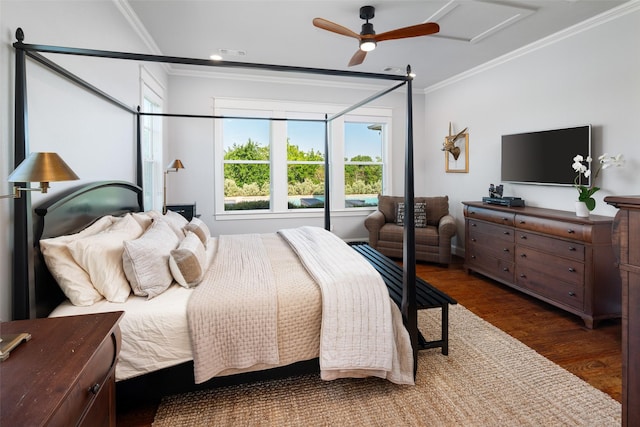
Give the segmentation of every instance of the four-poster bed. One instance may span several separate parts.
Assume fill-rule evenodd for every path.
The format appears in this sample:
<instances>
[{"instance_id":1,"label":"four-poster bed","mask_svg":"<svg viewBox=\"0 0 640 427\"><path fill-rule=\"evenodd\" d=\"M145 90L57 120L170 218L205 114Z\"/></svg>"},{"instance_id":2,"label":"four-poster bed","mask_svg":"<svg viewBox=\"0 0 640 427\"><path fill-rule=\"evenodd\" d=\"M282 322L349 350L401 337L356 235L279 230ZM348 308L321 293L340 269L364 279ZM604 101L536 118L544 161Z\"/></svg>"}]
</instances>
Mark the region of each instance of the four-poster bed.
<instances>
[{"instance_id":1,"label":"four-poster bed","mask_svg":"<svg viewBox=\"0 0 640 427\"><path fill-rule=\"evenodd\" d=\"M46 58L40 53L50 53L217 67L231 67L321 75L397 81L402 82L380 92L331 117L324 118L326 127L332 120L399 88L406 85L407 103L405 161L405 205L412 206L414 202L412 97L410 67L405 76L262 64L218 61L51 46L25 44L23 31L19 28L16 33L17 42L13 44L16 53L15 96L15 163L19 164L29 153L28 138L26 76L26 58L28 57L122 109L129 111L137 117L138 128L137 145L137 186L121 182L114 182L90 184L79 190L73 190L46 201L35 210L36 220L32 227L32 215L29 197L16 200L14 219L14 240L13 318L18 319L47 316L64 298L42 259L38 240L78 232L98 218L108 215L121 215L127 213L143 211L141 190L142 182L142 168L140 132L141 117L150 113L134 110ZM413 209L407 209L404 221L404 247L401 310L403 322L408 333L413 355L414 367L418 348L419 332L417 326L414 217ZM329 181L326 173L325 192L325 229L330 230ZM325 131L325 151L329 148L328 132ZM155 113L160 115L187 117L186 115ZM194 117L225 118L218 116L190 116ZM325 156L326 168L329 156ZM293 364L294 369L299 365Z\"/></svg>"}]
</instances>

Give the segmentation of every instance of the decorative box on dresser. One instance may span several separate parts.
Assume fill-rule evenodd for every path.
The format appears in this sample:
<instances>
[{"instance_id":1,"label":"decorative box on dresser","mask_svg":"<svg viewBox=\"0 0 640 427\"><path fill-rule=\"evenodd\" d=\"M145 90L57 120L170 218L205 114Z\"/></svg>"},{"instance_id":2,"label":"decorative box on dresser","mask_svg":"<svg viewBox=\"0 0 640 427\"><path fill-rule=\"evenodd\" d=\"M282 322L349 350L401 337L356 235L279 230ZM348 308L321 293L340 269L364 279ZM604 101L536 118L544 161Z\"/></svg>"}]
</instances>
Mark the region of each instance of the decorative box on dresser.
<instances>
[{"instance_id":1,"label":"decorative box on dresser","mask_svg":"<svg viewBox=\"0 0 640 427\"><path fill-rule=\"evenodd\" d=\"M622 279L622 350L623 364L622 417L624 426L636 426L640 421L640 259L640 196L609 196L603 200L619 209L614 221L613 230L614 247L616 256L619 262L619 268Z\"/></svg>"},{"instance_id":2,"label":"decorative box on dresser","mask_svg":"<svg viewBox=\"0 0 640 427\"><path fill-rule=\"evenodd\" d=\"M115 367L120 347L120 331L118 325L123 312L114 312L75 316L14 321L0 324L0 330L3 335L27 332L32 338L12 350L8 358L0 363L0 380L1 399L0 426L116 426L115 397Z\"/></svg>"},{"instance_id":3,"label":"decorative box on dresser","mask_svg":"<svg viewBox=\"0 0 640 427\"><path fill-rule=\"evenodd\" d=\"M465 268L469 271L474 271L575 314L581 317L588 328L593 328L601 319L621 317L621 283L613 253L611 231L613 218L593 215L588 218L579 218L572 212L532 207L509 207L478 202L463 202L465 221Z\"/></svg>"}]
</instances>

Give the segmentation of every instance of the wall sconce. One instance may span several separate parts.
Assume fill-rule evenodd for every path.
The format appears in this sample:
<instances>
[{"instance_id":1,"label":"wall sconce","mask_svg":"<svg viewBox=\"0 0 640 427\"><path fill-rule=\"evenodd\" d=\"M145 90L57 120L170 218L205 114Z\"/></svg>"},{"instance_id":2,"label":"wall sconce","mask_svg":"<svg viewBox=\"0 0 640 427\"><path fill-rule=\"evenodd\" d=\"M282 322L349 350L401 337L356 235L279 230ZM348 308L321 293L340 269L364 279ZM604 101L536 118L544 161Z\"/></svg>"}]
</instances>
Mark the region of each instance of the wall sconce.
<instances>
[{"instance_id":1,"label":"wall sconce","mask_svg":"<svg viewBox=\"0 0 640 427\"><path fill-rule=\"evenodd\" d=\"M163 214L166 214L167 210L166 205L167 205L166 200L167 189L166 188L166 182L167 176L169 172L178 172L179 169L184 169L184 166L180 159L175 159L172 163L168 165L166 170L164 173L164 180L163 203Z\"/></svg>"},{"instance_id":2,"label":"wall sconce","mask_svg":"<svg viewBox=\"0 0 640 427\"><path fill-rule=\"evenodd\" d=\"M21 191L39 191L43 193L47 193L49 186L49 182L74 180L78 180L79 178L57 153L47 152L36 152L30 154L27 158L23 160L8 178L8 182L39 182L40 186L36 188L14 186L14 193L7 195L1 195L0 198L21 198Z\"/></svg>"}]
</instances>

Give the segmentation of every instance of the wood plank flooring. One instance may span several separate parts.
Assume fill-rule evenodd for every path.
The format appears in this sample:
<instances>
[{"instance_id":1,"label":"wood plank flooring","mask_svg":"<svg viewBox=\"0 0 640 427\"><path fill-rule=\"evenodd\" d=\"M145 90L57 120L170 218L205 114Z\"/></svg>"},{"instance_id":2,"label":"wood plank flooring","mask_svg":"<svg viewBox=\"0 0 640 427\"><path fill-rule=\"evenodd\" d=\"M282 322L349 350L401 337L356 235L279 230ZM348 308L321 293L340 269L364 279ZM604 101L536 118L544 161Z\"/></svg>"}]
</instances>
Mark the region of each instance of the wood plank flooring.
<instances>
[{"instance_id":1,"label":"wood plank flooring","mask_svg":"<svg viewBox=\"0 0 640 427\"><path fill-rule=\"evenodd\" d=\"M417 275L448 294L472 312L521 341L541 354L609 395L616 400L621 401L621 384L622 370L621 347L621 324L619 319L603 321L595 330L588 330L580 318L476 274L467 274L462 265L462 259L456 258L450 266L442 266L422 263L417 265ZM131 410L117 412L117 427L144 427L151 426L157 407L157 402Z\"/></svg>"}]
</instances>

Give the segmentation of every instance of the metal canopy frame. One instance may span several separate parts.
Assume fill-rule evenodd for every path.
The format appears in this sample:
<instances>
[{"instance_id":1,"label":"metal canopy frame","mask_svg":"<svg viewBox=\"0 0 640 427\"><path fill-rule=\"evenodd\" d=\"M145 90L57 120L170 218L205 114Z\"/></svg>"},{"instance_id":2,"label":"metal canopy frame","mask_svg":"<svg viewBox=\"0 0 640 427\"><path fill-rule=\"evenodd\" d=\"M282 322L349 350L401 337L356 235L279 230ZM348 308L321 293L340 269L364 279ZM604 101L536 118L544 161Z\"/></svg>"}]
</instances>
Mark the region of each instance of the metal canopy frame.
<instances>
[{"instance_id":1,"label":"metal canopy frame","mask_svg":"<svg viewBox=\"0 0 640 427\"><path fill-rule=\"evenodd\" d=\"M406 75L396 75L269 64L223 61L78 48L24 43L24 31L18 27L13 45L15 52L15 79L14 168L29 155L27 93L26 82L27 78L26 59L28 57L120 108L137 115L137 184L142 187L142 170L140 125L141 115L152 115L130 107L70 72L41 54L47 53L82 56L224 68L240 68L328 76L335 76L394 81L401 81L397 85L379 92L330 117L325 116L325 153L329 149L328 126L331 121L387 94L403 86L407 85L404 197L406 206L414 206L413 125L413 110L411 69L408 65ZM36 316L32 311L35 281L33 269L29 268L34 246L32 225L31 199L29 193L14 201L14 224L13 319L24 319ZM417 368L418 332L417 326L414 209L405 209L403 249L403 295L401 309L406 327L410 335L414 358L414 373ZM325 228L330 230L329 174L325 173ZM225 118L222 116L204 116L155 113L155 115L189 117ZM329 170L328 156L325 154L325 168Z\"/></svg>"}]
</instances>

